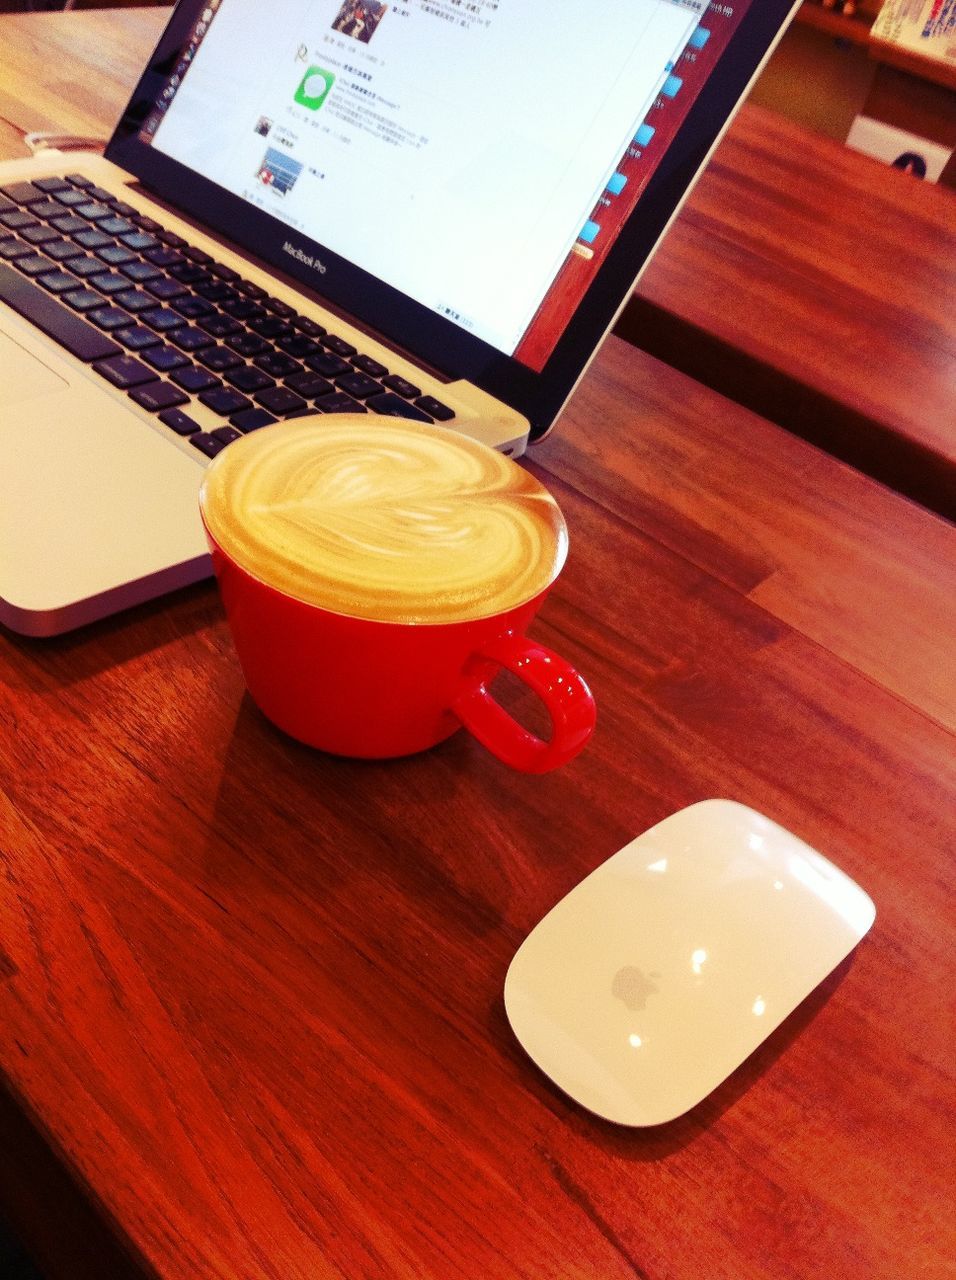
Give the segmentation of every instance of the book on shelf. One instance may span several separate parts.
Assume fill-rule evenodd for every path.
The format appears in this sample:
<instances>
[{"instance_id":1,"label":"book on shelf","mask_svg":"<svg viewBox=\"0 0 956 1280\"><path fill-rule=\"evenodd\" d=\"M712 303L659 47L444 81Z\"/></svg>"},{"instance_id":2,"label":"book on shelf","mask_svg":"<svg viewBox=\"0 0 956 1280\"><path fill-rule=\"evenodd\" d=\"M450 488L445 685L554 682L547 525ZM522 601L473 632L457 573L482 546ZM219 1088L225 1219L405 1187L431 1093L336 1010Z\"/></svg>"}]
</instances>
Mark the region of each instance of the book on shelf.
<instances>
[{"instance_id":1,"label":"book on shelf","mask_svg":"<svg viewBox=\"0 0 956 1280\"><path fill-rule=\"evenodd\" d=\"M885 0L871 30L872 38L886 42L928 58L956 68L956 0Z\"/></svg>"}]
</instances>

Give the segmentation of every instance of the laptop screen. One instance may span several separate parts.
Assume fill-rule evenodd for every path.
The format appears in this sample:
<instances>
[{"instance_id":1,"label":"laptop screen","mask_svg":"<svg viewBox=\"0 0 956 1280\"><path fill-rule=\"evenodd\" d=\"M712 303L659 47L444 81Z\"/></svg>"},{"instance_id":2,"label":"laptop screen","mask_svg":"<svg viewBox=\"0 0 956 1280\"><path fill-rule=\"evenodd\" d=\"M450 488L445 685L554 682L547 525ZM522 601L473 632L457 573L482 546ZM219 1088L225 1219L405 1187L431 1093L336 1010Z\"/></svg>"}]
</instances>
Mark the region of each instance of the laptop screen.
<instances>
[{"instance_id":1,"label":"laptop screen","mask_svg":"<svg viewBox=\"0 0 956 1280\"><path fill-rule=\"evenodd\" d=\"M706 150L789 9L788 0L633 0L608 8L586 0L395 0L210 0L179 5L168 50L162 45L118 132L137 151L164 158L202 182L204 215L210 214L210 187L228 194L234 226L240 201L250 226L274 225L269 258L337 300L332 276L382 285L371 323L388 337L390 313L407 345L416 350L419 332L430 363L453 374L529 388L556 360L564 339L620 246L621 232L635 224L658 169L675 165L674 144L696 110L695 147ZM684 155L681 179L649 210L634 267L639 268L696 168ZM732 52L751 6L775 11ZM714 98L715 71L730 66L734 71ZM618 280L614 309L638 272ZM593 319L583 345L597 345ZM417 340L407 342L411 316Z\"/></svg>"}]
</instances>

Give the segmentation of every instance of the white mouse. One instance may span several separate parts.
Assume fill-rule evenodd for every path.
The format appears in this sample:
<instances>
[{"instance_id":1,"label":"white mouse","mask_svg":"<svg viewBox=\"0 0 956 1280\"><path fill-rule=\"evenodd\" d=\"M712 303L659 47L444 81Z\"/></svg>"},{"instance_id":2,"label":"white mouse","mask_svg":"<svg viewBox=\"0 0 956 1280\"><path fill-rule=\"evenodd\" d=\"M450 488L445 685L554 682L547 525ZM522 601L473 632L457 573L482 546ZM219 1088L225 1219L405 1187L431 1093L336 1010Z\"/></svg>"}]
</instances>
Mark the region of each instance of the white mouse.
<instances>
[{"instance_id":1,"label":"white mouse","mask_svg":"<svg viewBox=\"0 0 956 1280\"><path fill-rule=\"evenodd\" d=\"M628 1126L661 1124L686 1112L719 1085L851 951L874 923L875 904L858 885L808 845L767 818L738 803L717 799L700 802L673 814L613 855L563 898L528 935L509 966L504 991L506 1012L517 1038L534 1062L568 1095L597 1115Z\"/></svg>"}]
</instances>

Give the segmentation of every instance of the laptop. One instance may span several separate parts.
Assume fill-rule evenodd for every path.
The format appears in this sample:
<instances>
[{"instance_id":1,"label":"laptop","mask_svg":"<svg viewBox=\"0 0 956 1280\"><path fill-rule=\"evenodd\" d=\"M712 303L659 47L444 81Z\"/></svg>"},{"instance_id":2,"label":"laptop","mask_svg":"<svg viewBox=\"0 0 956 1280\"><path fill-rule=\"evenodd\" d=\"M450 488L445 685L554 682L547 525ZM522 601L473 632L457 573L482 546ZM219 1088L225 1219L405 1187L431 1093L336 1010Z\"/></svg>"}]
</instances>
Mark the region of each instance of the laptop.
<instances>
[{"instance_id":1,"label":"laptop","mask_svg":"<svg viewBox=\"0 0 956 1280\"><path fill-rule=\"evenodd\" d=\"M180 0L103 155L47 152L0 167L0 624L34 637L59 634L207 576L211 570L197 510L197 488L208 460L243 434L291 417L344 411L409 417L467 433L516 458L549 432L737 106L792 15L792 0L630 0L609 10L583 0L388 0Z\"/></svg>"}]
</instances>

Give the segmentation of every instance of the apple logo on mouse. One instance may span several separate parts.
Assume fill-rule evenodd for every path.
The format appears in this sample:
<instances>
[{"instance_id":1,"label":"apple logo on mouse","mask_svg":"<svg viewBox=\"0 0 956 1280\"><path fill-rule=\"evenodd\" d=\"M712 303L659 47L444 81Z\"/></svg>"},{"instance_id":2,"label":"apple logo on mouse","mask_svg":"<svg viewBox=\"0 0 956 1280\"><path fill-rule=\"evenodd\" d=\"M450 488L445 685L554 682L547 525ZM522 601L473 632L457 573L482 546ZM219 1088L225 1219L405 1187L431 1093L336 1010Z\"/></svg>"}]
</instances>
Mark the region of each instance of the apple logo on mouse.
<instances>
[{"instance_id":1,"label":"apple logo on mouse","mask_svg":"<svg viewBox=\"0 0 956 1280\"><path fill-rule=\"evenodd\" d=\"M645 974L643 970L633 965L625 965L615 974L611 989L612 995L623 1002L630 1011L637 1012L645 1009L648 998L660 991L657 983L652 980L661 977L658 973Z\"/></svg>"}]
</instances>

